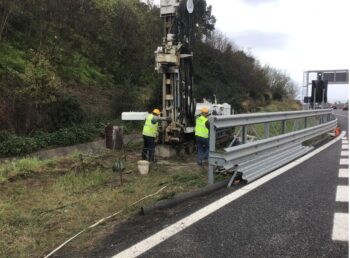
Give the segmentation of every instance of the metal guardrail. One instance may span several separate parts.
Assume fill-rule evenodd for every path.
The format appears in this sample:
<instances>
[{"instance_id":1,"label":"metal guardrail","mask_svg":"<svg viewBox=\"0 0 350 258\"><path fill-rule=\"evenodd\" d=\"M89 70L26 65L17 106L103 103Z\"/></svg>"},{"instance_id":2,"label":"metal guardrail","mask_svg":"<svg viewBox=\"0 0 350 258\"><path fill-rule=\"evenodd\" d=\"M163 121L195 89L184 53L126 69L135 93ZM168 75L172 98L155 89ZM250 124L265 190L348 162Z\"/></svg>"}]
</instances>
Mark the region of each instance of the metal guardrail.
<instances>
[{"instance_id":1,"label":"metal guardrail","mask_svg":"<svg viewBox=\"0 0 350 258\"><path fill-rule=\"evenodd\" d=\"M226 116L218 116L212 117L210 121L215 123L215 128L219 129L232 127L246 125L264 123L268 122L281 121L295 119L307 118L309 117L331 115L332 109L325 109L321 110L295 111L281 112L267 113L263 113L245 114Z\"/></svg>"},{"instance_id":2,"label":"metal guardrail","mask_svg":"<svg viewBox=\"0 0 350 258\"><path fill-rule=\"evenodd\" d=\"M234 173L229 184L230 185L238 172L242 173L242 178L249 182L287 163L311 150L313 148L302 146L302 142L335 129L337 125L337 121L332 114L332 109L324 109L322 110L294 111L290 112L262 113L236 115L228 116L216 116L210 118L210 142L209 163L208 180L209 184L214 184L214 173L216 170L227 171ZM217 132L223 129L234 128L240 127L242 145L232 146L232 141L229 147L225 148L221 151L216 150L216 140ZM247 127L257 124L264 124L264 133L265 139L261 139L253 142L247 142ZM300 126L293 127L294 131L286 133L286 123L293 120L303 120L302 129L297 128ZM270 137L270 122L281 122L281 127L280 134Z\"/></svg>"}]
</instances>

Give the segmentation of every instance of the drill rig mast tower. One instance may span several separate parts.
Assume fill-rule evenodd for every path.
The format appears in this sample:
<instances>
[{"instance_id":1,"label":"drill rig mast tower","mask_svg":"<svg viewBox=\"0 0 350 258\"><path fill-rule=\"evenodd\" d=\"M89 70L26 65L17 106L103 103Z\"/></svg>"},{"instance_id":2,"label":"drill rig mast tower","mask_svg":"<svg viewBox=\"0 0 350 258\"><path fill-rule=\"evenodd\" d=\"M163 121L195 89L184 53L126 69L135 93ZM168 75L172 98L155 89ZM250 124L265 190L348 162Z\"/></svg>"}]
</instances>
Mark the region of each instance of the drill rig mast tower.
<instances>
[{"instance_id":1,"label":"drill rig mast tower","mask_svg":"<svg viewBox=\"0 0 350 258\"><path fill-rule=\"evenodd\" d=\"M192 91L193 85L193 54L192 50L193 40L193 34L192 30L193 26L193 0L160 0L160 15L164 25L163 46L159 46L156 51L156 70L163 76L162 89L162 109L163 115L167 120L162 123L163 136L161 140L165 143L180 143L184 141L187 135L193 134L194 128L194 117L196 106ZM186 1L186 8L180 8L184 6L184 1Z\"/></svg>"}]
</instances>

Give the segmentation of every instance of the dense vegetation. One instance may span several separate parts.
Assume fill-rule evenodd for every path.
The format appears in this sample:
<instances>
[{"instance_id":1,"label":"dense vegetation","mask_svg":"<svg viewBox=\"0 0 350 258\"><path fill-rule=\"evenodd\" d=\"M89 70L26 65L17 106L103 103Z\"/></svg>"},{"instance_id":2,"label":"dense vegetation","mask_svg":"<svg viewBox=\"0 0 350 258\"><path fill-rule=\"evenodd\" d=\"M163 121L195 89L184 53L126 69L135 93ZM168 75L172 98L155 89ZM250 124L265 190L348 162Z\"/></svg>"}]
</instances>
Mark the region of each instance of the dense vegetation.
<instances>
[{"instance_id":1,"label":"dense vegetation","mask_svg":"<svg viewBox=\"0 0 350 258\"><path fill-rule=\"evenodd\" d=\"M95 123L89 123L63 128L51 133L41 132L37 132L30 137L18 136L12 133L5 131L0 132L0 157L9 157L14 156L25 155L41 149L54 146L66 146L93 141L96 137L100 135L104 135L103 124L97 122Z\"/></svg>"},{"instance_id":2,"label":"dense vegetation","mask_svg":"<svg viewBox=\"0 0 350 258\"><path fill-rule=\"evenodd\" d=\"M151 4L133 0L0 0L0 130L6 130L24 136L31 135L38 131L52 132L101 117L117 117L121 111L144 110L160 104L160 92L161 78L154 70L154 51L161 42L162 36L162 23L159 17L159 8ZM195 95L198 101L205 97L211 99L215 93L220 102L228 102L238 111L249 111L268 104L271 100L280 100L295 95L293 85L289 77L275 69L268 67L261 67L256 59L248 54L234 47L230 41L215 30L215 18L212 14L212 8L206 4L206 0L195 0L195 33Z\"/></svg>"}]
</instances>

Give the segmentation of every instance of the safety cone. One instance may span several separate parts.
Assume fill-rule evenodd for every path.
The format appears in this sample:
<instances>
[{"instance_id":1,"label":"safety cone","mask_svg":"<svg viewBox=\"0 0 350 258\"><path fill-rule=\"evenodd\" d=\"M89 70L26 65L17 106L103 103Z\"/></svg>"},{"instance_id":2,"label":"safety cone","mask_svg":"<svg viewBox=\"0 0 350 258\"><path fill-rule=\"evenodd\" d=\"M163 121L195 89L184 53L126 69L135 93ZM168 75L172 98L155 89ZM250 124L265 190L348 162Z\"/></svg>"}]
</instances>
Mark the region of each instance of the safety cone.
<instances>
[{"instance_id":1,"label":"safety cone","mask_svg":"<svg viewBox=\"0 0 350 258\"><path fill-rule=\"evenodd\" d=\"M240 179L235 179L234 181L234 185L238 185L241 181Z\"/></svg>"},{"instance_id":2,"label":"safety cone","mask_svg":"<svg viewBox=\"0 0 350 258\"><path fill-rule=\"evenodd\" d=\"M335 137L338 137L340 134L340 129L338 126L335 130Z\"/></svg>"}]
</instances>

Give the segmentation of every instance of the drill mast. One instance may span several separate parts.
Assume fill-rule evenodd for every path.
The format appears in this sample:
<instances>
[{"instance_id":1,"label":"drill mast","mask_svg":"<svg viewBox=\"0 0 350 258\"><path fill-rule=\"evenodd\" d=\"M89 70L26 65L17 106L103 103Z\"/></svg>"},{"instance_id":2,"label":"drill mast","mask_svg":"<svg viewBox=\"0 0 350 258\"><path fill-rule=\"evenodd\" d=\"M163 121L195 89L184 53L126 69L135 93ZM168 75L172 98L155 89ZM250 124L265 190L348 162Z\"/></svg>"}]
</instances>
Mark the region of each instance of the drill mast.
<instances>
[{"instance_id":1,"label":"drill mast","mask_svg":"<svg viewBox=\"0 0 350 258\"><path fill-rule=\"evenodd\" d=\"M194 116L196 106L192 91L193 85L193 61L191 24L193 21L193 0L186 1L187 8L180 8L181 0L160 0L160 15L163 21L164 29L163 44L156 49L156 70L163 76L162 89L162 107L163 117L167 118L168 122L163 122L162 127L163 134L162 141L165 143L180 143L184 141L186 134L191 134L194 130ZM187 17L186 21L182 21L183 17Z\"/></svg>"}]
</instances>

